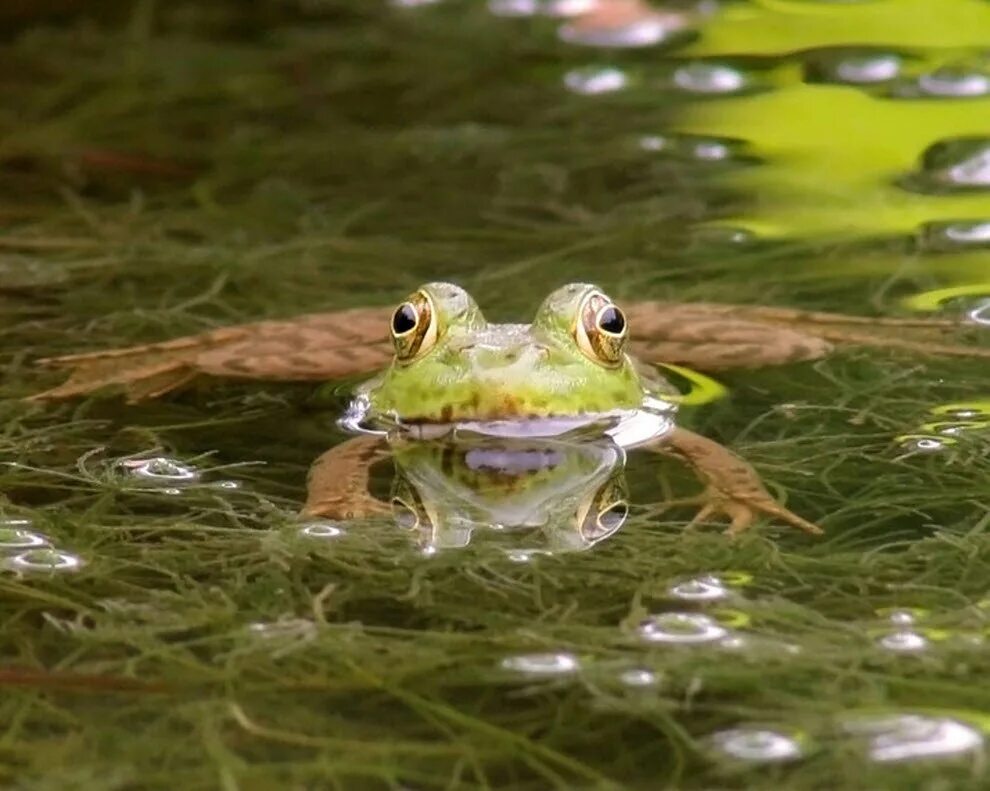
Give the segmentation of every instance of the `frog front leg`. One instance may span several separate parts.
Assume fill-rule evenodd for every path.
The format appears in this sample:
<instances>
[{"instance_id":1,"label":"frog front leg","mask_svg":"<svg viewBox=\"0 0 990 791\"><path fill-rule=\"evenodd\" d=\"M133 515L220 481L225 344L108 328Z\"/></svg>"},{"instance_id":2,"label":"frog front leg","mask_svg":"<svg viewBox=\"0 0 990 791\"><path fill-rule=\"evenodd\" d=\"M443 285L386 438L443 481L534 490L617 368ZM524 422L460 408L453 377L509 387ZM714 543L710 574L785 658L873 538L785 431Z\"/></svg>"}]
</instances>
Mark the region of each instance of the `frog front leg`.
<instances>
[{"instance_id":1,"label":"frog front leg","mask_svg":"<svg viewBox=\"0 0 990 791\"><path fill-rule=\"evenodd\" d=\"M821 528L797 515L776 501L763 485L759 475L750 464L719 443L678 426L661 440L648 446L649 450L673 456L687 463L705 484L705 489L701 495L693 500L703 506L689 524L693 526L711 517L726 517L731 521L727 530L728 535L736 535L746 530L761 516L773 517L816 536L823 532Z\"/></svg>"},{"instance_id":2,"label":"frog front leg","mask_svg":"<svg viewBox=\"0 0 990 791\"><path fill-rule=\"evenodd\" d=\"M373 436L360 436L346 441L321 454L312 465L307 476L307 498L301 512L303 516L349 519L359 518L387 513L389 506L374 498L369 492L370 470L375 463L387 457L389 452L385 439Z\"/></svg>"}]
</instances>

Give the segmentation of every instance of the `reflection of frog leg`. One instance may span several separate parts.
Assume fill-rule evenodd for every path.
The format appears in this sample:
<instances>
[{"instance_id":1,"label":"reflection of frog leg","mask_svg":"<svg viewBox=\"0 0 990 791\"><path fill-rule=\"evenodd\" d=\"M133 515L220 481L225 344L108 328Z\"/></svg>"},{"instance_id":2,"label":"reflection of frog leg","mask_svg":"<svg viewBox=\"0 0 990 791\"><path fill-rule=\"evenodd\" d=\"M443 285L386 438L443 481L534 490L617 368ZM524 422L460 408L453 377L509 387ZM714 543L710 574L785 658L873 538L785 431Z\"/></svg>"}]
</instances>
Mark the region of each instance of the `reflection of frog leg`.
<instances>
[{"instance_id":1,"label":"reflection of frog leg","mask_svg":"<svg viewBox=\"0 0 990 791\"><path fill-rule=\"evenodd\" d=\"M379 307L305 316L285 321L267 321L224 328L153 344L41 360L44 366L70 370L69 380L62 385L34 396L35 400L50 400L86 394L108 386L123 386L130 402L152 398L183 386L201 374L234 378L313 381L324 381L354 374L370 372L387 364L393 354L387 338L388 312Z\"/></svg>"},{"instance_id":2,"label":"reflection of frog leg","mask_svg":"<svg viewBox=\"0 0 990 791\"><path fill-rule=\"evenodd\" d=\"M990 348L952 342L969 328L955 321L919 318L872 318L770 307L698 303L671 303L643 302L626 307L627 317L634 332L633 353L647 361L681 363L698 369L710 371L791 363L824 357L838 344L890 347L926 354L980 357L990 357Z\"/></svg>"},{"instance_id":3,"label":"reflection of frog leg","mask_svg":"<svg viewBox=\"0 0 990 791\"><path fill-rule=\"evenodd\" d=\"M703 506L690 524L694 525L712 516L725 516L731 519L728 534L738 534L752 525L760 515L771 516L813 534L823 533L818 526L798 516L774 500L764 486L758 474L747 462L716 442L682 428L676 428L671 434L648 447L652 450L674 456L688 463L706 484L705 492L696 500Z\"/></svg>"},{"instance_id":4,"label":"reflection of frog leg","mask_svg":"<svg viewBox=\"0 0 990 791\"><path fill-rule=\"evenodd\" d=\"M388 455L388 446L382 438L371 436L360 436L346 441L323 453L311 466L307 479L307 499L301 513L306 516L322 516L340 519L358 518L386 512L389 506L373 498L368 489L371 466Z\"/></svg>"}]
</instances>

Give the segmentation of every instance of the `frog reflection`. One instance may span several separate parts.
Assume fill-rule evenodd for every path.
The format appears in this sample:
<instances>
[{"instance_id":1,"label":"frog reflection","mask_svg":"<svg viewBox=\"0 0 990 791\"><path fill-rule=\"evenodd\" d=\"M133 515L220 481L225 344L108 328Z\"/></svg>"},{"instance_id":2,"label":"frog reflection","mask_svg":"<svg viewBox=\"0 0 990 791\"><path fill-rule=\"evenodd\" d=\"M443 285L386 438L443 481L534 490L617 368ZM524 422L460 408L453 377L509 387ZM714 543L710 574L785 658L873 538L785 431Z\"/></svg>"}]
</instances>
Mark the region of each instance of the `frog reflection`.
<instances>
[{"instance_id":1,"label":"frog reflection","mask_svg":"<svg viewBox=\"0 0 990 791\"><path fill-rule=\"evenodd\" d=\"M457 441L405 442L395 448L393 459L396 473L391 500L391 513L397 525L412 532L424 551L467 546L477 531L506 531L507 550L512 557L536 552L553 553L585 550L614 534L625 522L628 512L628 497L624 475L625 453L611 441L577 441L561 439L476 438Z\"/></svg>"}]
</instances>

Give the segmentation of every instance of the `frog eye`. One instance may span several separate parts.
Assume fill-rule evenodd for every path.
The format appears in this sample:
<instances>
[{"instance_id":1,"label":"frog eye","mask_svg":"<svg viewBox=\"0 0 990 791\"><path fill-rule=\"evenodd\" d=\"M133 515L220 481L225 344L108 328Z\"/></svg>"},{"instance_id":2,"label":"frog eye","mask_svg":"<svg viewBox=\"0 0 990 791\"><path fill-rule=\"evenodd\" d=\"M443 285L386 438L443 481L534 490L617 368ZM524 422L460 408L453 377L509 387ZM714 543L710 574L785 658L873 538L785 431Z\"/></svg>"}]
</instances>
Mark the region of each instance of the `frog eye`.
<instances>
[{"instance_id":1,"label":"frog eye","mask_svg":"<svg viewBox=\"0 0 990 791\"><path fill-rule=\"evenodd\" d=\"M611 367L617 366L622 362L628 331L627 322L623 311L601 292L593 291L584 298L579 308L575 331L575 337L580 348L589 358L601 364Z\"/></svg>"},{"instance_id":2,"label":"frog eye","mask_svg":"<svg viewBox=\"0 0 990 791\"><path fill-rule=\"evenodd\" d=\"M437 335L436 316L431 299L427 293L421 290L416 292L394 310L390 322L390 331L398 362L409 362L430 350L436 342Z\"/></svg>"}]
</instances>

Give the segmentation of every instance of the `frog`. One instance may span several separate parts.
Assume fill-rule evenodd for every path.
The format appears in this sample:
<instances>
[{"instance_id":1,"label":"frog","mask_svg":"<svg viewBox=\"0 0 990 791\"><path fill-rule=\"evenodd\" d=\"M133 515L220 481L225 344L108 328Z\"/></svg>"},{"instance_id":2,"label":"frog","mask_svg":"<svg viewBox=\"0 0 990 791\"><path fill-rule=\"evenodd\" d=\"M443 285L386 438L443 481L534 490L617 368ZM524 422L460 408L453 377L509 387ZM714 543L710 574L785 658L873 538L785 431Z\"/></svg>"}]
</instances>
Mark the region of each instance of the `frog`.
<instances>
[{"instance_id":1,"label":"frog","mask_svg":"<svg viewBox=\"0 0 990 791\"><path fill-rule=\"evenodd\" d=\"M569 283L548 294L529 324L489 324L474 299L461 286L437 281L423 285L393 310L388 324L394 355L382 372L357 388L343 425L372 432L332 448L312 466L304 515L354 519L372 515L382 509L368 488L369 460L389 452L401 457L406 443L484 437L511 439L582 435L607 438L622 451L645 446L687 462L705 485L694 524L710 517L728 517L730 534L741 533L762 516L771 516L815 535L822 529L774 501L751 466L723 445L673 423L673 386L659 372L640 363L626 352L631 327L622 309L595 284ZM364 448L370 455L355 463L354 453Z\"/></svg>"},{"instance_id":2,"label":"frog","mask_svg":"<svg viewBox=\"0 0 990 791\"><path fill-rule=\"evenodd\" d=\"M812 534L821 528L774 501L752 466L720 443L674 424L628 437L629 413L663 400L672 388L648 363L678 364L709 372L818 360L840 346L871 346L912 353L990 358L990 348L955 341L961 327L950 319L851 316L771 306L643 301L620 307L595 285L565 284L546 298L530 325L490 324L465 289L448 282L422 285L396 308L359 308L239 325L157 343L42 360L43 366L71 370L67 382L31 397L42 402L96 393L110 387L123 388L130 402L158 397L188 385L202 376L325 382L380 370L380 374L359 387L354 401L374 421L390 424L384 435L361 435L336 446L317 460L310 473L304 515L355 518L381 511L382 504L369 496L367 470L394 445L465 431L495 434L553 427L608 436L622 447L642 447L679 458L691 466L705 485L692 525L716 517L727 518L731 535L744 531L762 517L775 518Z\"/></svg>"}]
</instances>

